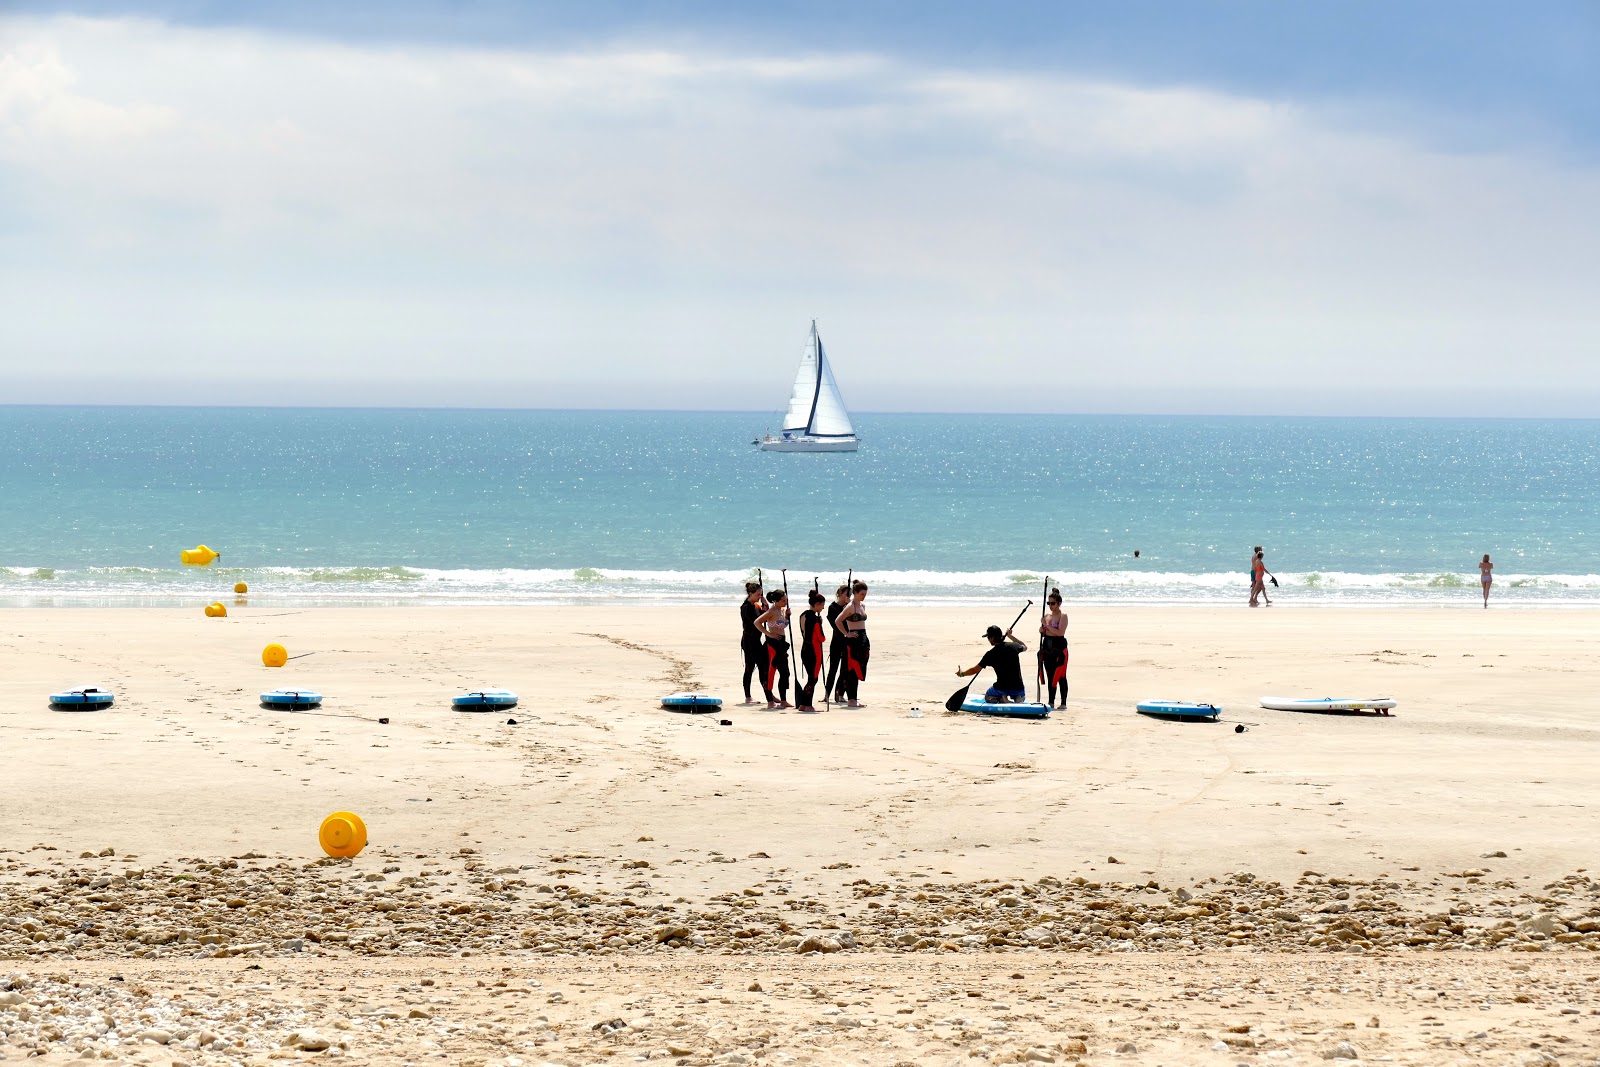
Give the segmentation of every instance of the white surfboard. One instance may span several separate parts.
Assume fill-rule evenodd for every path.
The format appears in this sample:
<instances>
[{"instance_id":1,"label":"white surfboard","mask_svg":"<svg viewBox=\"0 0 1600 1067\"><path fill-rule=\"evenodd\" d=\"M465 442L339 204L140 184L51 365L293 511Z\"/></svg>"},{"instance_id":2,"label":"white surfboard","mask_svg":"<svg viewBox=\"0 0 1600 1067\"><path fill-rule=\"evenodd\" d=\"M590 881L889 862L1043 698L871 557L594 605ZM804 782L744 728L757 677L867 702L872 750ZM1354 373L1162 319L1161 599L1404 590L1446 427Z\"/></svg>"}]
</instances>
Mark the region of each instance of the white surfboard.
<instances>
[{"instance_id":1,"label":"white surfboard","mask_svg":"<svg viewBox=\"0 0 1600 1067\"><path fill-rule=\"evenodd\" d=\"M1381 715L1388 715L1391 709L1397 706L1397 702L1389 698L1298 698L1263 696L1260 700L1261 708L1272 710L1307 712L1356 712L1369 711Z\"/></svg>"}]
</instances>

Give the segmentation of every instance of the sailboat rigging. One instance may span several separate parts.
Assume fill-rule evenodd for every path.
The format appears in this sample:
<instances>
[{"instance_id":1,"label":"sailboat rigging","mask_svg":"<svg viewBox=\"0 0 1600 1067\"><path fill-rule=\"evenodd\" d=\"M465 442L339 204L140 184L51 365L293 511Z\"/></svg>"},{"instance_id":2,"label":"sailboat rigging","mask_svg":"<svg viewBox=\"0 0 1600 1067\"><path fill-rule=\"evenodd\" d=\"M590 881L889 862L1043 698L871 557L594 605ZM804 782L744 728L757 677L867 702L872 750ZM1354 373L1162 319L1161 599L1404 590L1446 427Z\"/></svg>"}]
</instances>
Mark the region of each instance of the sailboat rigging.
<instances>
[{"instance_id":1,"label":"sailboat rigging","mask_svg":"<svg viewBox=\"0 0 1600 1067\"><path fill-rule=\"evenodd\" d=\"M768 434L756 442L762 450L790 452L841 452L857 450L859 443L813 319L808 347L799 367L779 435Z\"/></svg>"}]
</instances>

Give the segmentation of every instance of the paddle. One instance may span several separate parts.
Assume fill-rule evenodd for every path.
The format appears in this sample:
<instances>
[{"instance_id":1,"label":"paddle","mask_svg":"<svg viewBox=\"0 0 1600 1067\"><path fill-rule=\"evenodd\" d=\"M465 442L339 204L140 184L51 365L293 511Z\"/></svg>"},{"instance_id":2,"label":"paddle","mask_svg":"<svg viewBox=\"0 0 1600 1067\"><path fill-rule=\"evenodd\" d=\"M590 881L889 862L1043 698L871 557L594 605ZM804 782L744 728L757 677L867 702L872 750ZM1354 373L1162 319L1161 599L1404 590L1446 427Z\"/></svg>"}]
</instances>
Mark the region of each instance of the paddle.
<instances>
[{"instance_id":1,"label":"paddle","mask_svg":"<svg viewBox=\"0 0 1600 1067\"><path fill-rule=\"evenodd\" d=\"M788 640L789 650L791 661L791 680L795 692L797 706L799 703L800 695L799 690L800 680L796 658L796 650L793 629L792 625L785 629L785 635ZM785 607L788 612L791 623L794 618L793 609L788 593L786 569L781 569L783 591L785 595Z\"/></svg>"},{"instance_id":2,"label":"paddle","mask_svg":"<svg viewBox=\"0 0 1600 1067\"><path fill-rule=\"evenodd\" d=\"M1037 669L1036 674L1035 697L1035 703L1040 703L1040 689L1044 680L1045 670L1043 655L1044 646L1043 637L1043 627L1048 599L1050 578L1045 575L1042 593L1041 608L1040 637L1036 654Z\"/></svg>"},{"instance_id":3,"label":"paddle","mask_svg":"<svg viewBox=\"0 0 1600 1067\"><path fill-rule=\"evenodd\" d=\"M974 673L972 680L952 694L945 704L946 710L954 712L960 710L973 683L979 674ZM1031 598L1006 630L1013 628L1032 604Z\"/></svg>"}]
</instances>

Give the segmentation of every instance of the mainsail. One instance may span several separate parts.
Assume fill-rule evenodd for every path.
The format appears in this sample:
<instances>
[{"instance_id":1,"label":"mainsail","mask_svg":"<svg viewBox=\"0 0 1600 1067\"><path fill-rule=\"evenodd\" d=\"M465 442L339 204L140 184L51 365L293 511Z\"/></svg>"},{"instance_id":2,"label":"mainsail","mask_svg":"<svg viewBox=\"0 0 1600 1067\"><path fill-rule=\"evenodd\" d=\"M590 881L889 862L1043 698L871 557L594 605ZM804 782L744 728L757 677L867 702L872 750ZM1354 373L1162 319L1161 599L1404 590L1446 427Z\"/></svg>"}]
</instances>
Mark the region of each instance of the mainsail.
<instances>
[{"instance_id":1,"label":"mainsail","mask_svg":"<svg viewBox=\"0 0 1600 1067\"><path fill-rule=\"evenodd\" d=\"M814 321L810 344L799 368L783 423L785 434L799 433L814 437L853 437L854 430L830 367Z\"/></svg>"}]
</instances>

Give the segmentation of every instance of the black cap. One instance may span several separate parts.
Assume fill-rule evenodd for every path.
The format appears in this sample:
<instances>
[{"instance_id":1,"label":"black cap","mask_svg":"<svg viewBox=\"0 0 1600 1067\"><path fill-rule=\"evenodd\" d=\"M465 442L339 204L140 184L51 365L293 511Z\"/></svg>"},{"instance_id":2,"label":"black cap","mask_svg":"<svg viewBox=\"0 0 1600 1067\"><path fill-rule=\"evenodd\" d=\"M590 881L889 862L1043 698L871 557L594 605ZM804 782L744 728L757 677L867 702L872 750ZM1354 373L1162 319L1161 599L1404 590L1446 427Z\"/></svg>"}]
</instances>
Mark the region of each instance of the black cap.
<instances>
[{"instance_id":1,"label":"black cap","mask_svg":"<svg viewBox=\"0 0 1600 1067\"><path fill-rule=\"evenodd\" d=\"M1004 636L1004 632L997 625L990 625L987 629L984 636L991 640L999 640Z\"/></svg>"}]
</instances>

